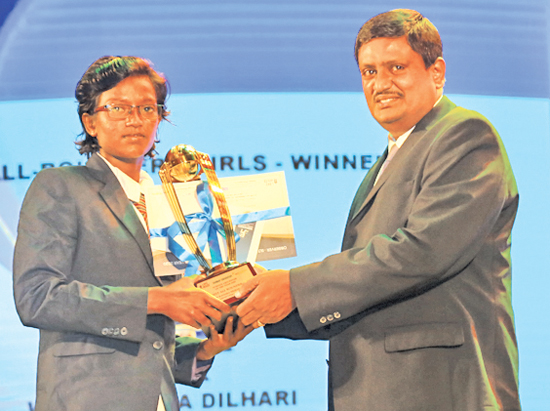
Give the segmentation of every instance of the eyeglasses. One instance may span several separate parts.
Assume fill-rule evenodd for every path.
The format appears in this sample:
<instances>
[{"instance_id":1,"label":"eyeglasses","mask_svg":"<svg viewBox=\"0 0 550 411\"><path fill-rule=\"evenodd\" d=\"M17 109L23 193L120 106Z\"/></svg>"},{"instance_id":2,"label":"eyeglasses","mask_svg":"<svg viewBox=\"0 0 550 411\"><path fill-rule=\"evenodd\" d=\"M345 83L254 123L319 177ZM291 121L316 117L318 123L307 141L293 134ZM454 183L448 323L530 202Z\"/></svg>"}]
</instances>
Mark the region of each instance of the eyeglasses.
<instances>
[{"instance_id":1,"label":"eyeglasses","mask_svg":"<svg viewBox=\"0 0 550 411\"><path fill-rule=\"evenodd\" d=\"M119 120L123 120L130 116L134 108L137 108L139 114L143 119L150 120L156 120L159 115L159 109L164 106L160 104L133 105L121 104L108 104L104 106L96 108L94 112L106 111L110 119Z\"/></svg>"}]
</instances>

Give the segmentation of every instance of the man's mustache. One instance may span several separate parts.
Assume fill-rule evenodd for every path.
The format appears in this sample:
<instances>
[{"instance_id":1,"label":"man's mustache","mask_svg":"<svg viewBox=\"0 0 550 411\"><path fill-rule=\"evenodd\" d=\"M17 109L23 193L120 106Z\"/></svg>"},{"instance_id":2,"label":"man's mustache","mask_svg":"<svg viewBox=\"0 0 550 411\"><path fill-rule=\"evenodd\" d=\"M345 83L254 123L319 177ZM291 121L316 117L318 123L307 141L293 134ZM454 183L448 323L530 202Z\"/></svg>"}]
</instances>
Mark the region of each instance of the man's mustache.
<instances>
[{"instance_id":1,"label":"man's mustache","mask_svg":"<svg viewBox=\"0 0 550 411\"><path fill-rule=\"evenodd\" d=\"M403 94L398 92L378 92L373 95L374 99L382 98L397 97L403 97Z\"/></svg>"}]
</instances>

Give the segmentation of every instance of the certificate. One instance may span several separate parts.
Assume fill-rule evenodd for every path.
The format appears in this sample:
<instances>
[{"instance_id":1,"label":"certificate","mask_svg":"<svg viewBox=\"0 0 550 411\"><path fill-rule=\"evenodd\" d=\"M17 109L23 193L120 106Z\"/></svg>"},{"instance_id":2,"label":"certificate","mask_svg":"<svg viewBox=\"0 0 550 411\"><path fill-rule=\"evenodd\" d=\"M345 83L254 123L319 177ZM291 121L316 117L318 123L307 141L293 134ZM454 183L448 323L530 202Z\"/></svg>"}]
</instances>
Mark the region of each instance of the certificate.
<instances>
[{"instance_id":1,"label":"certificate","mask_svg":"<svg viewBox=\"0 0 550 411\"><path fill-rule=\"evenodd\" d=\"M252 263L295 256L296 252L287 188L284 172L269 173L225 178L219 179L231 216L235 233L237 260ZM162 186L151 186L145 193L156 276L178 275L193 276L198 274L198 262L182 237ZM200 249L213 266L226 260L225 240L219 213L207 182L202 180L173 184L188 225Z\"/></svg>"}]
</instances>

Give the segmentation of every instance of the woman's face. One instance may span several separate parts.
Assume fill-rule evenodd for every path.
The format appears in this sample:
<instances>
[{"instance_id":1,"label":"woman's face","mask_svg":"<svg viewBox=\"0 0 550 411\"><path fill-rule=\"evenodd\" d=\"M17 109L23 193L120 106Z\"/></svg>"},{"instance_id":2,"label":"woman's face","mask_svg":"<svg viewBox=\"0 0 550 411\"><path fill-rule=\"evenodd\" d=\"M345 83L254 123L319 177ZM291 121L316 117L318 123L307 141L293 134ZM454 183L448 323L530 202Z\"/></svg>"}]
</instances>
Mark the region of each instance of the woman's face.
<instances>
[{"instance_id":1,"label":"woman's face","mask_svg":"<svg viewBox=\"0 0 550 411\"><path fill-rule=\"evenodd\" d=\"M122 119L112 119L107 111L98 111L91 115L86 113L82 117L87 132L92 136L96 137L100 146L99 153L112 164L116 166L121 163L142 163L145 156L153 146L161 116L157 114L154 118L145 118L135 106L129 115ZM102 93L98 98L97 107L101 108L107 105L111 106L119 104L134 106L152 105L156 108L157 98L154 86L148 76L130 76L119 83L113 88Z\"/></svg>"}]
</instances>

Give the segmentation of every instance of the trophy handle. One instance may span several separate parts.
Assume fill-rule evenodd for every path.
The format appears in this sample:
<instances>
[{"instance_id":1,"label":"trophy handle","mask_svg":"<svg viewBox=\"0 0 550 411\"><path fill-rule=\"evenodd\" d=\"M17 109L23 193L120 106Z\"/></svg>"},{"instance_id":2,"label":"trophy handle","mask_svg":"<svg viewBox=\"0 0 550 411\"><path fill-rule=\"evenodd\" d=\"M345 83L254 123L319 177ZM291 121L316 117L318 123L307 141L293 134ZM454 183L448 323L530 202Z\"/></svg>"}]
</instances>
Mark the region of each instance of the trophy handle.
<instances>
[{"instance_id":1,"label":"trophy handle","mask_svg":"<svg viewBox=\"0 0 550 411\"><path fill-rule=\"evenodd\" d=\"M190 250L196 258L200 265L204 268L206 272L210 271L212 267L205 257L192 234L187 223L171 179L168 168L163 164L158 172L162 183L163 190L169 202L173 214L181 232Z\"/></svg>"},{"instance_id":2,"label":"trophy handle","mask_svg":"<svg viewBox=\"0 0 550 411\"><path fill-rule=\"evenodd\" d=\"M223 225L227 247L227 260L231 262L236 260L236 244L234 234L234 230L228 206L220 183L214 170L214 167L208 154L199 152L197 150L196 155L200 165L205 174L210 187L211 192L216 202Z\"/></svg>"}]
</instances>

